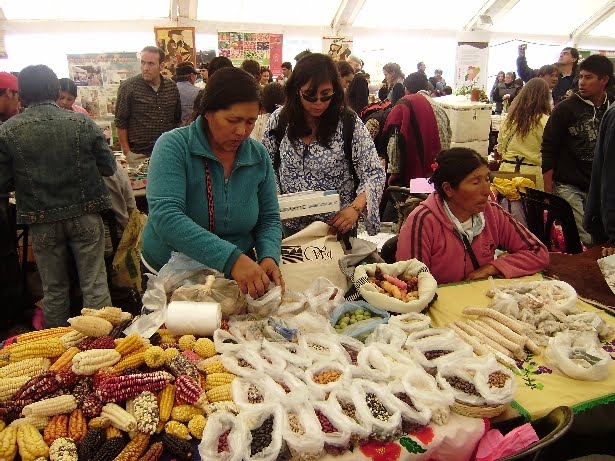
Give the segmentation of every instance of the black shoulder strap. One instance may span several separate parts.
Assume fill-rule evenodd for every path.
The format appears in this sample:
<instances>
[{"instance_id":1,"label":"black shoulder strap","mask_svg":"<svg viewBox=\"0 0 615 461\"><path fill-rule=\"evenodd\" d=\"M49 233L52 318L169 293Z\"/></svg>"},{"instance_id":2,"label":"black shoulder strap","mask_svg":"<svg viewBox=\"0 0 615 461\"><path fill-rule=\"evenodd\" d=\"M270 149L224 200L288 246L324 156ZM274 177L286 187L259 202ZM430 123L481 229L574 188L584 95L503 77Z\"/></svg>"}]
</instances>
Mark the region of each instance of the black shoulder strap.
<instances>
[{"instance_id":1,"label":"black shoulder strap","mask_svg":"<svg viewBox=\"0 0 615 461\"><path fill-rule=\"evenodd\" d=\"M353 138L357 115L354 111L349 108L346 108L343 117L343 133L344 151L346 159L349 165L350 170L353 177L355 192L359 185L359 179L357 175L352 153L353 149Z\"/></svg>"},{"instance_id":2,"label":"black shoulder strap","mask_svg":"<svg viewBox=\"0 0 615 461\"><path fill-rule=\"evenodd\" d=\"M461 238L466 251L467 251L471 260L473 266L475 270L479 269L480 266L476 257L475 253L474 253L468 238L465 234L461 233L460 234Z\"/></svg>"}]
</instances>

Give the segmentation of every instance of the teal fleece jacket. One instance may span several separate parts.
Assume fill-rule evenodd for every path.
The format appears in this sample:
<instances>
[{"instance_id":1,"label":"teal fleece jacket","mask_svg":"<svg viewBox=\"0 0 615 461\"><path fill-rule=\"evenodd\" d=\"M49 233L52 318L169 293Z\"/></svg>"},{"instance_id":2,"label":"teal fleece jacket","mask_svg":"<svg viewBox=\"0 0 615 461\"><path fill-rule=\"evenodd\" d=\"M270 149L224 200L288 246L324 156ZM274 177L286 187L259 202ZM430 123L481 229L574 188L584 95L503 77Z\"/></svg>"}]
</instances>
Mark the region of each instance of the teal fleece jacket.
<instances>
[{"instance_id":1,"label":"teal fleece jacket","mask_svg":"<svg viewBox=\"0 0 615 461\"><path fill-rule=\"evenodd\" d=\"M148 170L147 198L149 207L149 217L142 236L142 252L144 260L157 271L169 260L172 251L181 252L193 259L221 272L230 278L230 271L241 254L254 248L259 261L270 256L279 265L281 249L282 230L276 188L275 176L268 152L261 143L248 138L240 145L230 177L225 183L223 165L215 156L202 129L202 117L198 117L196 121L188 126L165 133L155 143ZM210 232L205 176L204 157L209 163L214 201L214 233Z\"/></svg>"}]
</instances>

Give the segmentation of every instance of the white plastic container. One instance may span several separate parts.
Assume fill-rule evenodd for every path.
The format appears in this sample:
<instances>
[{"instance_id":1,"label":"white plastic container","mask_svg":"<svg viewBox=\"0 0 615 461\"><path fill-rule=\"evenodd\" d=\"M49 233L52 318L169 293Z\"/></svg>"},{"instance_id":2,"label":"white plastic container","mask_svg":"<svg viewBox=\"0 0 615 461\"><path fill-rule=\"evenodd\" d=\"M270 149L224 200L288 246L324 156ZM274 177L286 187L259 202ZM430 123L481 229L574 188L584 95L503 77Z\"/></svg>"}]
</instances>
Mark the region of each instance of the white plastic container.
<instances>
[{"instance_id":1,"label":"white plastic container","mask_svg":"<svg viewBox=\"0 0 615 461\"><path fill-rule=\"evenodd\" d=\"M443 107L449 118L452 132L452 137L451 141L454 143L466 143L472 141L483 141L488 140L490 132L491 123L492 105L488 103L472 102L464 97L456 96L445 96L433 99L435 102Z\"/></svg>"}]
</instances>

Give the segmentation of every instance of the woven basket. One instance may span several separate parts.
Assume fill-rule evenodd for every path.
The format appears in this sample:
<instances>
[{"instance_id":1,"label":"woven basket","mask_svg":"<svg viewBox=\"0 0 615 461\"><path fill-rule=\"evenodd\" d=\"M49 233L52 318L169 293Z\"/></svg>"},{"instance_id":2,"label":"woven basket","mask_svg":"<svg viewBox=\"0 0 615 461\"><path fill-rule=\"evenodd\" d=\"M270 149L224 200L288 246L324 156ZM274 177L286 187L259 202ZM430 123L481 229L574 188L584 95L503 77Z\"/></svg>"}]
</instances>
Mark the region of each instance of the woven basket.
<instances>
[{"instance_id":1,"label":"woven basket","mask_svg":"<svg viewBox=\"0 0 615 461\"><path fill-rule=\"evenodd\" d=\"M456 413L465 416L479 418L491 418L499 415L505 411L508 405L509 404L503 404L494 406L490 405L479 405L481 406L472 405L455 400L454 404L451 406L451 410Z\"/></svg>"}]
</instances>

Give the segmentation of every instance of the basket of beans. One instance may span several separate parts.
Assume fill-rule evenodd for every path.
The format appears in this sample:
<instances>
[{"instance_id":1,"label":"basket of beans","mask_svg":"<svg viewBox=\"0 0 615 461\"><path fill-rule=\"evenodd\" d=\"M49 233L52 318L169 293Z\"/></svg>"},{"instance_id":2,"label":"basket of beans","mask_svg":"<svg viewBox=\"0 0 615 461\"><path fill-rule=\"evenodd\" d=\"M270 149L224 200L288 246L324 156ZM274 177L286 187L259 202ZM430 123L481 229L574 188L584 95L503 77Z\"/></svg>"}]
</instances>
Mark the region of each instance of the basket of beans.
<instances>
[{"instance_id":1,"label":"basket of beans","mask_svg":"<svg viewBox=\"0 0 615 461\"><path fill-rule=\"evenodd\" d=\"M437 282L425 265L416 259L406 261L402 261L392 264L371 264L356 266L354 277L355 285L363 298L370 304L380 309L403 314L413 312L421 312L429 305L436 295Z\"/></svg>"},{"instance_id":2,"label":"basket of beans","mask_svg":"<svg viewBox=\"0 0 615 461\"><path fill-rule=\"evenodd\" d=\"M363 301L355 301L353 302L346 302L339 305L333 312L330 319L331 324L339 334L349 336L357 339L363 341L376 329L378 325L386 323L391 315L386 311L376 308L368 303Z\"/></svg>"}]
</instances>

